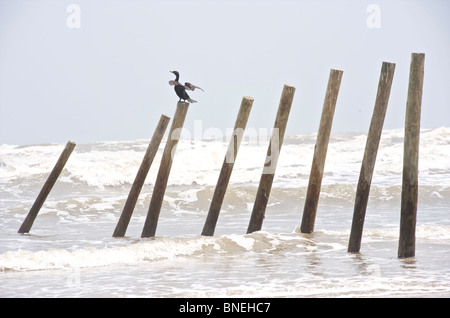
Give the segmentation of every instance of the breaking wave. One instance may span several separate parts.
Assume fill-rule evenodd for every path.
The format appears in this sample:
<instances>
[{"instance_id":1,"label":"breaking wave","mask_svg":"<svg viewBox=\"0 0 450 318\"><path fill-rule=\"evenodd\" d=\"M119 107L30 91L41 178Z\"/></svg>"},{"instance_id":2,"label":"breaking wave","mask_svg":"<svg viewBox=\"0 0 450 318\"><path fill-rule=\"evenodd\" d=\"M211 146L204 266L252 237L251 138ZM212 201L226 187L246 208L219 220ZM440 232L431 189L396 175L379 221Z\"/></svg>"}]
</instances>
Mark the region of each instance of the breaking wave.
<instances>
[{"instance_id":1,"label":"breaking wave","mask_svg":"<svg viewBox=\"0 0 450 318\"><path fill-rule=\"evenodd\" d=\"M135 240L125 245L100 248L86 247L73 250L55 248L51 249L36 251L19 250L6 252L0 255L0 271L27 271L72 268L79 268L122 265L133 265L162 260L172 260L178 258L202 256L238 256L244 253L255 253L269 256L279 250L287 251L298 256L339 251L345 251L349 230L319 230L313 235L294 233L269 233L261 231L245 235L226 235L214 237L198 236L194 237L166 238L162 237L158 238ZM450 239L450 226L418 226L416 238L420 240L428 240L445 241ZM399 228L386 228L384 229L365 229L364 238L365 243L382 240L397 240Z\"/></svg>"},{"instance_id":2,"label":"breaking wave","mask_svg":"<svg viewBox=\"0 0 450 318\"><path fill-rule=\"evenodd\" d=\"M114 186L132 183L147 146L147 140L136 140L123 142L109 142L77 146L72 155L61 178L62 181L84 183L89 186L98 187ZM207 186L214 186L228 145L228 141L218 140L180 140L169 181L173 185L188 185L194 183ZM2 182L35 176L42 179L42 175L48 174L62 149L61 145L50 144L44 145L22 146L0 145L0 177ZM366 134L336 134L331 137L326 160L323 184L356 184L366 141ZM313 152L315 135L304 135L286 136L278 163L275 181L281 186L291 187L305 186L310 172ZM450 128L442 128L423 130L421 134L420 156L419 163L421 183L425 185L436 182L435 178L437 174L443 176L440 185L450 187L450 160ZM383 131L378 153L373 182L383 185L401 184L403 149L403 129ZM248 140L244 138L237 157L231 182L238 183L257 183L261 175L268 143L265 139L261 140ZM163 142L150 170L147 184L154 184L162 152Z\"/></svg>"}]
</instances>

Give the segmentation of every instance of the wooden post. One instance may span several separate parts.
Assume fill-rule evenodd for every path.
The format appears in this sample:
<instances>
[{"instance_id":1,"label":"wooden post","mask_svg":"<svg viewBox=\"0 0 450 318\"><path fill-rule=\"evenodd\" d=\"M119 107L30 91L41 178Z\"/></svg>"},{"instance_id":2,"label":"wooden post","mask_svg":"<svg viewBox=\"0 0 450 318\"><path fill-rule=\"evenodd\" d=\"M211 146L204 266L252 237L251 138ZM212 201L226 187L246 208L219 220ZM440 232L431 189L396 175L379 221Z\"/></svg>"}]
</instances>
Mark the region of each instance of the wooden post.
<instances>
[{"instance_id":1,"label":"wooden post","mask_svg":"<svg viewBox=\"0 0 450 318\"><path fill-rule=\"evenodd\" d=\"M165 146L153 192L147 216L141 236L142 238L149 237L154 237L156 230L160 212L172 164L175 153L176 147L178 143L187 113L189 107L189 103L182 102L178 102L176 110L167 141Z\"/></svg>"},{"instance_id":2,"label":"wooden post","mask_svg":"<svg viewBox=\"0 0 450 318\"><path fill-rule=\"evenodd\" d=\"M47 179L37 198L34 203L29 212L18 231L18 233L24 234L25 233L29 233L35 219L50 192L57 180L67 161L76 145L73 141L68 141L64 149L54 167Z\"/></svg>"},{"instance_id":3,"label":"wooden post","mask_svg":"<svg viewBox=\"0 0 450 318\"><path fill-rule=\"evenodd\" d=\"M138 171L121 215L114 231L113 237L123 237L125 234L138 198L151 165L156 154L169 122L171 118L164 115L161 116L145 154Z\"/></svg>"},{"instance_id":4,"label":"wooden post","mask_svg":"<svg viewBox=\"0 0 450 318\"><path fill-rule=\"evenodd\" d=\"M279 155L283 141L286 127L295 91L295 87L288 85L284 85L271 137L262 174L256 196L247 232L250 233L261 230L262 225L273 181Z\"/></svg>"},{"instance_id":5,"label":"wooden post","mask_svg":"<svg viewBox=\"0 0 450 318\"><path fill-rule=\"evenodd\" d=\"M420 123L424 67L425 54L421 53L413 53L411 58L409 83L406 110L404 148L402 193L401 200L401 209L400 232L398 252L398 258L415 257L415 238L418 192L418 169L419 149Z\"/></svg>"},{"instance_id":6,"label":"wooden post","mask_svg":"<svg viewBox=\"0 0 450 318\"><path fill-rule=\"evenodd\" d=\"M249 97L243 97L237 118L235 124L233 134L228 147L227 151L213 196L209 211L203 228L202 235L209 236L214 235L215 228L226 191L236 158L237 154L244 132L253 103L253 98Z\"/></svg>"},{"instance_id":7,"label":"wooden post","mask_svg":"<svg viewBox=\"0 0 450 318\"><path fill-rule=\"evenodd\" d=\"M380 75L377 94L373 113L366 143L356 194L353 218L348 248L348 252L358 253L360 249L362 235L364 222L374 168L385 116L388 104L393 76L394 76L395 64L391 63L383 62Z\"/></svg>"},{"instance_id":8,"label":"wooden post","mask_svg":"<svg viewBox=\"0 0 450 318\"><path fill-rule=\"evenodd\" d=\"M323 106L322 114L314 152L312 165L304 208L302 221L300 229L302 233L309 233L313 232L322 179L325 161L332 123L343 71L331 69L326 94Z\"/></svg>"}]
</instances>

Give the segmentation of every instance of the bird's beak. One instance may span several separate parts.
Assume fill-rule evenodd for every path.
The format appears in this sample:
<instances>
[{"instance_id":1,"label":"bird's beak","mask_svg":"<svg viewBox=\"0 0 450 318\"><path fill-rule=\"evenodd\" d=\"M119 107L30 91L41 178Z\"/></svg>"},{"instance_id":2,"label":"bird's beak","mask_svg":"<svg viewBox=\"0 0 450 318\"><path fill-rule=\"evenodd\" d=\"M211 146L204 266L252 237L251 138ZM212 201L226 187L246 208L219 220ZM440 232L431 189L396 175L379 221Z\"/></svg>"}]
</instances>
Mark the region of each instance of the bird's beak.
<instances>
[{"instance_id":1,"label":"bird's beak","mask_svg":"<svg viewBox=\"0 0 450 318\"><path fill-rule=\"evenodd\" d=\"M174 73L174 71L170 71L170 73Z\"/></svg>"}]
</instances>

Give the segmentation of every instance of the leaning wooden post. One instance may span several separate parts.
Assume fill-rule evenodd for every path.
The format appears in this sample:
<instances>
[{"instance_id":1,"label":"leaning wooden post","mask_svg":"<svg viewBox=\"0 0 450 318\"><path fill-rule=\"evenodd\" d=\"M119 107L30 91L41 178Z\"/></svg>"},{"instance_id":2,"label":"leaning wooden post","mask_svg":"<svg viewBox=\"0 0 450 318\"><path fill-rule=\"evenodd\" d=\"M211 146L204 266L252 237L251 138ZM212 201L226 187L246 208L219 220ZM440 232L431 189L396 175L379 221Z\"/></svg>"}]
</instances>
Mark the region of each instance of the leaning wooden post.
<instances>
[{"instance_id":1,"label":"leaning wooden post","mask_svg":"<svg viewBox=\"0 0 450 318\"><path fill-rule=\"evenodd\" d=\"M320 124L315 147L312 165L304 208L302 221L300 229L302 233L309 233L313 232L322 179L325 161L330 134L341 80L343 71L331 69L327 89L322 112Z\"/></svg>"},{"instance_id":2,"label":"leaning wooden post","mask_svg":"<svg viewBox=\"0 0 450 318\"><path fill-rule=\"evenodd\" d=\"M156 154L169 122L171 118L164 115L161 116L145 154L138 171L132 186L123 210L112 237L123 237L125 234L138 198L151 165Z\"/></svg>"},{"instance_id":3,"label":"leaning wooden post","mask_svg":"<svg viewBox=\"0 0 450 318\"><path fill-rule=\"evenodd\" d=\"M68 141L64 149L54 167L47 179L37 198L34 203L29 212L18 231L18 233L29 233L34 221L51 190L56 182L66 163L76 145L73 141Z\"/></svg>"},{"instance_id":4,"label":"leaning wooden post","mask_svg":"<svg viewBox=\"0 0 450 318\"><path fill-rule=\"evenodd\" d=\"M162 205L165 192L175 152L181 133L187 113L189 107L189 103L182 102L178 102L176 110L167 141L165 146L153 192L147 216L141 236L142 238L149 237L154 237L156 230L160 212Z\"/></svg>"},{"instance_id":5,"label":"leaning wooden post","mask_svg":"<svg viewBox=\"0 0 450 318\"><path fill-rule=\"evenodd\" d=\"M411 58L409 83L406 110L404 147L402 191L401 202L401 209L400 232L398 252L398 258L415 257L415 238L418 192L418 169L419 149L420 123L424 67L425 54L421 53L413 53Z\"/></svg>"},{"instance_id":6,"label":"leaning wooden post","mask_svg":"<svg viewBox=\"0 0 450 318\"><path fill-rule=\"evenodd\" d=\"M360 249L362 235L364 222L371 184L379 143L381 137L384 120L388 104L393 76L394 76L395 64L391 63L383 62L380 75L378 89L373 113L366 143L356 194L353 218L348 248L348 252L358 253Z\"/></svg>"},{"instance_id":7,"label":"leaning wooden post","mask_svg":"<svg viewBox=\"0 0 450 318\"><path fill-rule=\"evenodd\" d=\"M237 118L235 124L233 134L228 147L227 151L213 196L209 211L203 228L202 235L209 236L214 235L215 228L226 191L236 158L237 154L244 132L253 103L253 98L249 97L243 97Z\"/></svg>"},{"instance_id":8,"label":"leaning wooden post","mask_svg":"<svg viewBox=\"0 0 450 318\"><path fill-rule=\"evenodd\" d=\"M284 85L271 138L268 149L264 166L254 204L247 232L250 233L261 230L262 225L273 181L279 155L283 141L286 127L295 91L295 87L288 85Z\"/></svg>"}]
</instances>

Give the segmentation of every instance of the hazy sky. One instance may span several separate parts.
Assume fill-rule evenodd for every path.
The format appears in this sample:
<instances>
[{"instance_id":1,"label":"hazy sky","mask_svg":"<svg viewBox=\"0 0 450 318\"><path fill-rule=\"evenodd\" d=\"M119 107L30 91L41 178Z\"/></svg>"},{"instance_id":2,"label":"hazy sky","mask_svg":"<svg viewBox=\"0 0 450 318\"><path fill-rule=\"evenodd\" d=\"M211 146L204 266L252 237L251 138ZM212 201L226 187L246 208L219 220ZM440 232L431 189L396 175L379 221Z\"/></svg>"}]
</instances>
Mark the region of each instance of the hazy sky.
<instances>
[{"instance_id":1,"label":"hazy sky","mask_svg":"<svg viewBox=\"0 0 450 318\"><path fill-rule=\"evenodd\" d=\"M242 97L250 96L255 99L247 128L270 130L273 125L283 84L295 85L296 91L287 129L288 134L317 132L330 69L340 69L344 71L334 119L332 132L367 132L373 110L382 61L397 63L384 129L403 128L411 53L425 53L425 73L421 127L432 128L450 125L450 0L393 1L363 0L333 1L215 1L63 0L44 1L0 0L0 144L64 143L69 139L79 143L150 138L161 114L173 116L178 99L168 81L174 78L169 71L178 70L181 74L181 81L189 81L203 88L206 92L196 91L189 95L199 102L190 106L185 125L191 132L201 119L202 131L214 126L224 132L233 125Z\"/></svg>"}]
</instances>

